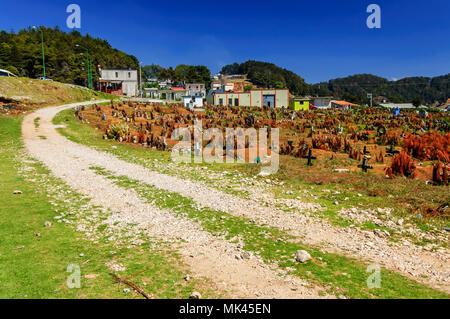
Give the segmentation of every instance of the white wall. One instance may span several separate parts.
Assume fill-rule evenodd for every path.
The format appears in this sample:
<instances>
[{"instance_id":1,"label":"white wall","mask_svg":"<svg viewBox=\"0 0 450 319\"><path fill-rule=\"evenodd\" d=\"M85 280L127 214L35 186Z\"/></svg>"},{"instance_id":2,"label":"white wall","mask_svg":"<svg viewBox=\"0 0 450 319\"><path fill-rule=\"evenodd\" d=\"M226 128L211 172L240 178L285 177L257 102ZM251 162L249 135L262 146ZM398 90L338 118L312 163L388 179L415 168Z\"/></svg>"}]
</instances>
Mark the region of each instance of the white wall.
<instances>
[{"instance_id":1,"label":"white wall","mask_svg":"<svg viewBox=\"0 0 450 319\"><path fill-rule=\"evenodd\" d=\"M108 70L103 70L102 68L101 73L101 79L105 80L109 80L114 81L112 80L123 81L137 81L138 77L137 70L112 70L114 69Z\"/></svg>"},{"instance_id":2,"label":"white wall","mask_svg":"<svg viewBox=\"0 0 450 319\"><path fill-rule=\"evenodd\" d=\"M123 95L130 96L137 96L137 92L138 88L137 86L137 82L123 82L122 85L123 91Z\"/></svg>"}]
</instances>

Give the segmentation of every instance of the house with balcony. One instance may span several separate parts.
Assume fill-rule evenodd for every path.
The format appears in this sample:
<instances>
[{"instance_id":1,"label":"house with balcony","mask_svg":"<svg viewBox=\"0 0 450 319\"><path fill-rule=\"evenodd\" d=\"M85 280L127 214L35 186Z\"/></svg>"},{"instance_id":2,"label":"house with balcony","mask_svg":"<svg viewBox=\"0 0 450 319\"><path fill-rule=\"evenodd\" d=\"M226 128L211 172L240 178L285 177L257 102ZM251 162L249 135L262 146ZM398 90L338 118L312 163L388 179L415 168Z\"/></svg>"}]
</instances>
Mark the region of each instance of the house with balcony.
<instances>
[{"instance_id":1,"label":"house with balcony","mask_svg":"<svg viewBox=\"0 0 450 319\"><path fill-rule=\"evenodd\" d=\"M138 71L131 69L100 69L100 75L98 87L99 91L115 95L122 95L132 97L136 97L138 94Z\"/></svg>"}]
</instances>

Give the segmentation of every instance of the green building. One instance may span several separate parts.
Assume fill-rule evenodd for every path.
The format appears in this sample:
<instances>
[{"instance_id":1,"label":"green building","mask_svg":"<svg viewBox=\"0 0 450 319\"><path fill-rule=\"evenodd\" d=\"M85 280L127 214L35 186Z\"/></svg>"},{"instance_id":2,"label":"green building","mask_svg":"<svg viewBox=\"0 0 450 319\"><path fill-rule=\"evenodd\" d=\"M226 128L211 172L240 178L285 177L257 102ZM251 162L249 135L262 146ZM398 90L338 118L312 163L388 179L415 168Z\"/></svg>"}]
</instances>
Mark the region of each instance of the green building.
<instances>
[{"instance_id":1,"label":"green building","mask_svg":"<svg viewBox=\"0 0 450 319\"><path fill-rule=\"evenodd\" d=\"M306 111L310 109L310 107L311 99L307 97L303 98L294 98L290 100L290 103L289 108L296 111Z\"/></svg>"}]
</instances>

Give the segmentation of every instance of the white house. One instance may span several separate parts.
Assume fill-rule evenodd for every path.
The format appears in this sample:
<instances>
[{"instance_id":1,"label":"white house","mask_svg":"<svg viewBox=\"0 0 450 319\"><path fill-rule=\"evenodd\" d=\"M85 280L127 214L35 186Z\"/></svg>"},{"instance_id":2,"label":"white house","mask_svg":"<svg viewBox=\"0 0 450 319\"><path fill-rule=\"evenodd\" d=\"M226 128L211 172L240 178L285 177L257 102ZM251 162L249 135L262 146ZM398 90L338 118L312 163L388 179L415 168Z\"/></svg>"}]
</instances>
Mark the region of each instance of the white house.
<instances>
[{"instance_id":1,"label":"white house","mask_svg":"<svg viewBox=\"0 0 450 319\"><path fill-rule=\"evenodd\" d=\"M130 69L100 69L99 91L117 95L123 95L127 96L134 97L138 95L138 71Z\"/></svg>"},{"instance_id":2,"label":"white house","mask_svg":"<svg viewBox=\"0 0 450 319\"><path fill-rule=\"evenodd\" d=\"M203 97L199 95L192 95L188 96L183 96L183 103L186 108L188 108L192 109L195 107L203 107Z\"/></svg>"},{"instance_id":3,"label":"white house","mask_svg":"<svg viewBox=\"0 0 450 319\"><path fill-rule=\"evenodd\" d=\"M313 105L319 108L330 108L331 106L332 97L314 97L311 102L312 102Z\"/></svg>"},{"instance_id":4,"label":"white house","mask_svg":"<svg viewBox=\"0 0 450 319\"><path fill-rule=\"evenodd\" d=\"M386 108L394 108L394 109L398 107L400 109L412 109L417 108L411 103L383 103L378 106L380 106ZM423 106L419 106L419 108L426 108L426 106L422 105Z\"/></svg>"},{"instance_id":5,"label":"white house","mask_svg":"<svg viewBox=\"0 0 450 319\"><path fill-rule=\"evenodd\" d=\"M144 88L144 95L149 98L155 99L159 99L161 98L161 94L158 88Z\"/></svg>"},{"instance_id":6,"label":"white house","mask_svg":"<svg viewBox=\"0 0 450 319\"><path fill-rule=\"evenodd\" d=\"M206 91L205 84L201 83L189 83L185 85L186 94L187 96L194 95L201 95L202 97L206 97Z\"/></svg>"}]
</instances>

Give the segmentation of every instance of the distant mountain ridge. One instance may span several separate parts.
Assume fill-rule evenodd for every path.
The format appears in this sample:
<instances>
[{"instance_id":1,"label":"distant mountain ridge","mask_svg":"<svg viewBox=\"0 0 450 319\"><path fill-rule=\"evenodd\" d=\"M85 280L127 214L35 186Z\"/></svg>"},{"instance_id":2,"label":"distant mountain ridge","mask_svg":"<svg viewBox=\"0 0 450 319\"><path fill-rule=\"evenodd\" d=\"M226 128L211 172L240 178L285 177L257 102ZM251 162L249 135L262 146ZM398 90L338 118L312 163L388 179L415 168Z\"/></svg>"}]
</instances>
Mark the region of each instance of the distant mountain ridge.
<instances>
[{"instance_id":1,"label":"distant mountain ridge","mask_svg":"<svg viewBox=\"0 0 450 319\"><path fill-rule=\"evenodd\" d=\"M350 102L361 104L368 104L369 100L366 94L371 93L380 100L385 99L395 103L406 102L410 102L418 97L425 103L432 104L444 103L450 96L450 74L434 77L410 77L394 81L370 74L359 74L341 78L333 79L328 81L315 84L308 84L299 76L293 72L282 68L270 63L251 60L240 64L236 63L224 66L221 73L229 75L234 74L247 74L249 80L258 85L271 88L289 88L291 93L297 95L332 96L339 98L346 99Z\"/></svg>"},{"instance_id":2,"label":"distant mountain ridge","mask_svg":"<svg viewBox=\"0 0 450 319\"><path fill-rule=\"evenodd\" d=\"M87 72L85 48L89 50L94 80L99 78L97 64L104 68L128 68L139 69L138 59L134 56L113 48L106 40L81 35L78 31L67 33L56 28L42 27L36 31L30 28L15 32L0 31L0 68L8 70L20 76L35 78L42 76L43 72L41 46L41 28L44 35L45 60L47 77L62 82L86 86ZM288 88L292 94L299 96L313 95L318 96L333 96L337 98L360 104L368 103L367 93L372 93L376 101L387 100L394 103L405 102L410 102L414 99L418 99L428 104L435 104L444 103L450 96L450 74L434 77L409 77L397 81L393 81L370 74L359 74L315 84L308 84L302 77L295 73L272 63L250 60L243 63L235 63L222 67L222 74L247 74L249 80L258 86L272 88ZM157 65L143 66L143 75L150 77L163 77L167 79L171 79L173 83L182 82L200 82L210 86L210 70L204 66L179 65L174 69L165 69Z\"/></svg>"},{"instance_id":3,"label":"distant mountain ridge","mask_svg":"<svg viewBox=\"0 0 450 319\"><path fill-rule=\"evenodd\" d=\"M363 103L368 102L367 94L372 93L374 97L383 97L390 101L395 103L404 102L409 102L418 97L425 103L431 104L435 103L439 104L445 102L450 96L450 74L434 77L409 77L394 81L390 81L384 78L369 74L358 74L343 78L333 79L327 82L320 83L314 85L316 91L323 89L327 90L335 96L341 97L345 96Z\"/></svg>"}]
</instances>

